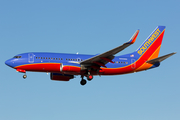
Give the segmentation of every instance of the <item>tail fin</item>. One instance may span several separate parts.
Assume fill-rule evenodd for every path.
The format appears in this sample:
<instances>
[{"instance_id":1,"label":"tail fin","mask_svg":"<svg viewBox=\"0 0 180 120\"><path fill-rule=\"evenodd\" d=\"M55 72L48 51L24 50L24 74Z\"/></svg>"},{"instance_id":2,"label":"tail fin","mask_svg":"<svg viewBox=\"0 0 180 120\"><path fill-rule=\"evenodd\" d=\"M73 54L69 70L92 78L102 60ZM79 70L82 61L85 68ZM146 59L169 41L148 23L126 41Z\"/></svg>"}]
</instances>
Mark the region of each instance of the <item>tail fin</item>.
<instances>
[{"instance_id":1,"label":"tail fin","mask_svg":"<svg viewBox=\"0 0 180 120\"><path fill-rule=\"evenodd\" d=\"M153 59L158 57L162 41L165 30L165 26L157 26L155 29L150 35L144 42L136 51L140 58L141 57L143 56L144 59L147 60Z\"/></svg>"},{"instance_id":2,"label":"tail fin","mask_svg":"<svg viewBox=\"0 0 180 120\"><path fill-rule=\"evenodd\" d=\"M138 59L136 62L137 63L136 67L137 67L136 71L139 71L149 69L153 64L146 63L146 61L149 61L158 57L161 45L165 30L165 26L159 26L155 28L155 29L150 35L143 43L135 52L136 55Z\"/></svg>"}]
</instances>

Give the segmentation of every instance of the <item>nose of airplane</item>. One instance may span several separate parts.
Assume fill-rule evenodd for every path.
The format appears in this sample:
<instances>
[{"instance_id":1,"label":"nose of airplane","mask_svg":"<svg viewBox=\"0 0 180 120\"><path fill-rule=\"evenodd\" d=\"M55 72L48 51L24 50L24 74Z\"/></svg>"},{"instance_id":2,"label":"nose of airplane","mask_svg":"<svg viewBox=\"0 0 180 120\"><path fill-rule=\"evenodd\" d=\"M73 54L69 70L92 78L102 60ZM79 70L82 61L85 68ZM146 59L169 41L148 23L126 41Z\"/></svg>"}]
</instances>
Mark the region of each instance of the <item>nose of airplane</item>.
<instances>
[{"instance_id":1,"label":"nose of airplane","mask_svg":"<svg viewBox=\"0 0 180 120\"><path fill-rule=\"evenodd\" d=\"M7 60L6 62L5 60L5 64L8 66L13 67L13 62L11 60Z\"/></svg>"}]
</instances>

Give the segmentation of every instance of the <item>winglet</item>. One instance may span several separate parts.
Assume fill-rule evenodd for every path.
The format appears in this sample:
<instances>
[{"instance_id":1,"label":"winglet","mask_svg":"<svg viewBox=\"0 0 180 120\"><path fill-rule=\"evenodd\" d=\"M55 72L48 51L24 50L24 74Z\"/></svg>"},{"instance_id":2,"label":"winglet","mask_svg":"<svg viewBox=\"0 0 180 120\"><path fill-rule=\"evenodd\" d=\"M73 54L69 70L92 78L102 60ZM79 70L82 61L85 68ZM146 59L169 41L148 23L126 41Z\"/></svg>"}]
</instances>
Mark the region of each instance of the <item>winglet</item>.
<instances>
[{"instance_id":1,"label":"winglet","mask_svg":"<svg viewBox=\"0 0 180 120\"><path fill-rule=\"evenodd\" d=\"M139 28L130 39L127 43L129 44L133 44L136 40L137 37L139 33Z\"/></svg>"}]
</instances>

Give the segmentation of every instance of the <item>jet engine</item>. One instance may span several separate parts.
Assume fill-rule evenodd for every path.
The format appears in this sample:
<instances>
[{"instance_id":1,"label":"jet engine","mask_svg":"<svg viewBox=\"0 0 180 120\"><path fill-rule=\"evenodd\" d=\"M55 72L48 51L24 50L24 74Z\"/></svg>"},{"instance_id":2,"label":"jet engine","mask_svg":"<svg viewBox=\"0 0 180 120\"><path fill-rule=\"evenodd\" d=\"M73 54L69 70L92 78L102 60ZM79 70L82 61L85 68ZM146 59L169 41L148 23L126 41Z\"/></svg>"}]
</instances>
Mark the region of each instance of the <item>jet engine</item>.
<instances>
[{"instance_id":1,"label":"jet engine","mask_svg":"<svg viewBox=\"0 0 180 120\"><path fill-rule=\"evenodd\" d=\"M74 75L70 75L57 73L51 73L50 76L51 80L62 81L69 81L69 80L74 78Z\"/></svg>"}]
</instances>

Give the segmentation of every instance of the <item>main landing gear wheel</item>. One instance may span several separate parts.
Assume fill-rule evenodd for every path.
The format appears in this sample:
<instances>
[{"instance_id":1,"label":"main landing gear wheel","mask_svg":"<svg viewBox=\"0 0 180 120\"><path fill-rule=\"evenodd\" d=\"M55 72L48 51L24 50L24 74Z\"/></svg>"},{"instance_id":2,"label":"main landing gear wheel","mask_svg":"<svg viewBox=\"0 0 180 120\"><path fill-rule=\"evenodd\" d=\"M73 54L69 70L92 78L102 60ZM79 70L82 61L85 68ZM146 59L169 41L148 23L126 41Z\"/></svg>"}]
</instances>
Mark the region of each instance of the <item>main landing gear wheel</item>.
<instances>
[{"instance_id":1,"label":"main landing gear wheel","mask_svg":"<svg viewBox=\"0 0 180 120\"><path fill-rule=\"evenodd\" d=\"M88 82L84 79L82 79L80 82L81 85L84 85Z\"/></svg>"},{"instance_id":2,"label":"main landing gear wheel","mask_svg":"<svg viewBox=\"0 0 180 120\"><path fill-rule=\"evenodd\" d=\"M93 79L93 75L87 75L87 80L91 81Z\"/></svg>"}]
</instances>

